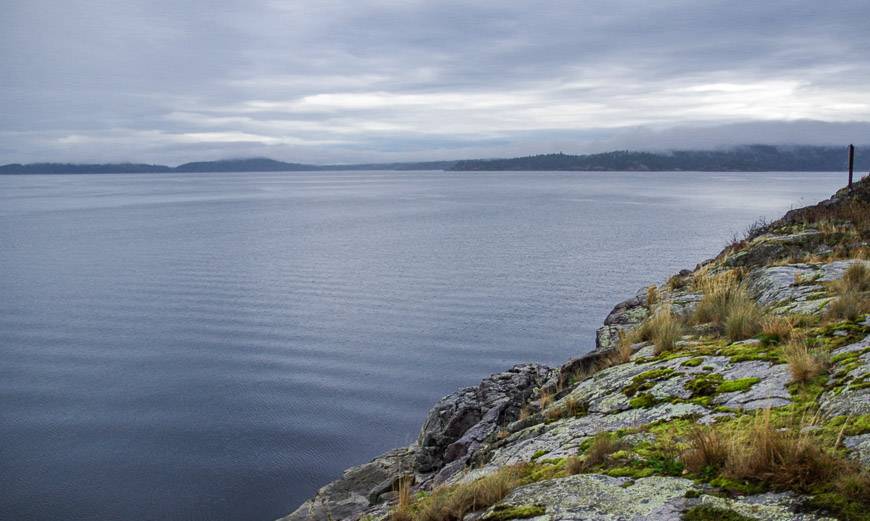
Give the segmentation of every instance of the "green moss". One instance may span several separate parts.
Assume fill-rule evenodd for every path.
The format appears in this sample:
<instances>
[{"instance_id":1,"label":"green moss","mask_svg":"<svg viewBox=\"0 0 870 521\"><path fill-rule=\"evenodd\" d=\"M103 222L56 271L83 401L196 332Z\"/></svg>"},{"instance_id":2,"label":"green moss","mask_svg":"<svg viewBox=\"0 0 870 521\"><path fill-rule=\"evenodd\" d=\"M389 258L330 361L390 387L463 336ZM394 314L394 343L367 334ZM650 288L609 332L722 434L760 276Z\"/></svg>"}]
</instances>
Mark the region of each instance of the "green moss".
<instances>
[{"instance_id":1,"label":"green moss","mask_svg":"<svg viewBox=\"0 0 870 521\"><path fill-rule=\"evenodd\" d=\"M690 499L700 497L701 493L697 490L691 489L686 491L685 496L685 497Z\"/></svg>"},{"instance_id":2,"label":"green moss","mask_svg":"<svg viewBox=\"0 0 870 521\"><path fill-rule=\"evenodd\" d=\"M659 401L650 393L643 393L629 400L629 406L634 409L641 408L646 408L655 405Z\"/></svg>"},{"instance_id":3,"label":"green moss","mask_svg":"<svg viewBox=\"0 0 870 521\"><path fill-rule=\"evenodd\" d=\"M784 363L785 359L781 349L774 345L765 345L762 340L762 345L742 344L732 344L719 350L717 354L721 356L725 356L729 357L732 363L760 360L776 363Z\"/></svg>"},{"instance_id":4,"label":"green moss","mask_svg":"<svg viewBox=\"0 0 870 521\"><path fill-rule=\"evenodd\" d=\"M828 511L837 514L838 519L846 521L870 521L870 510L867 510L867 506L858 501L852 500L834 492L827 492L814 495L808 502L808 506Z\"/></svg>"},{"instance_id":5,"label":"green moss","mask_svg":"<svg viewBox=\"0 0 870 521\"><path fill-rule=\"evenodd\" d=\"M753 518L744 516L732 510L715 507L708 505L698 505L684 512L681 518L684 521L753 521Z\"/></svg>"},{"instance_id":6,"label":"green moss","mask_svg":"<svg viewBox=\"0 0 870 521\"><path fill-rule=\"evenodd\" d=\"M828 379L827 375L819 375L806 382L796 382L790 383L787 387L795 402L799 404L806 404L814 406L818 397L825 391Z\"/></svg>"},{"instance_id":7,"label":"green moss","mask_svg":"<svg viewBox=\"0 0 870 521\"><path fill-rule=\"evenodd\" d=\"M748 377L739 379L725 381L716 388L716 393L726 393L731 392L746 391L754 385L761 381L761 379L756 377Z\"/></svg>"},{"instance_id":8,"label":"green moss","mask_svg":"<svg viewBox=\"0 0 870 521\"><path fill-rule=\"evenodd\" d=\"M688 367L695 367L700 365L703 363L704 359L703 357L696 357L685 361L681 363L681 366Z\"/></svg>"},{"instance_id":9,"label":"green moss","mask_svg":"<svg viewBox=\"0 0 870 521\"><path fill-rule=\"evenodd\" d=\"M531 457L531 461L535 461L536 460L542 456L546 455L550 451L541 449L542 450L537 450Z\"/></svg>"},{"instance_id":10,"label":"green moss","mask_svg":"<svg viewBox=\"0 0 870 521\"><path fill-rule=\"evenodd\" d=\"M835 439L841 431L844 436L853 436L863 434L870 432L870 414L853 416L837 416L831 419L822 425L823 433L827 434Z\"/></svg>"},{"instance_id":11,"label":"green moss","mask_svg":"<svg viewBox=\"0 0 870 521\"><path fill-rule=\"evenodd\" d=\"M655 473L653 469L641 467L620 466L603 470L602 472L607 475L614 477L629 477L634 479L638 479L651 476Z\"/></svg>"},{"instance_id":12,"label":"green moss","mask_svg":"<svg viewBox=\"0 0 870 521\"><path fill-rule=\"evenodd\" d=\"M721 385L724 379L720 374L712 373L698 374L697 376L684 384L684 388L692 393L692 397L711 396L715 394L719 385Z\"/></svg>"},{"instance_id":13,"label":"green moss","mask_svg":"<svg viewBox=\"0 0 870 521\"><path fill-rule=\"evenodd\" d=\"M546 511L545 507L541 505L519 505L515 506L509 505L496 505L493 510L482 518L485 521L503 521L511 519L524 519L543 515Z\"/></svg>"},{"instance_id":14,"label":"green moss","mask_svg":"<svg viewBox=\"0 0 870 521\"><path fill-rule=\"evenodd\" d=\"M656 382L666 380L680 374L671 368L660 368L645 372L635 376L630 384L623 389L624 394L629 397L633 396L639 392L648 390L655 386Z\"/></svg>"},{"instance_id":15,"label":"green moss","mask_svg":"<svg viewBox=\"0 0 870 521\"><path fill-rule=\"evenodd\" d=\"M768 489L761 483L751 481L730 479L721 476L710 480L709 485L731 492L742 494L750 495L762 493Z\"/></svg>"}]
</instances>

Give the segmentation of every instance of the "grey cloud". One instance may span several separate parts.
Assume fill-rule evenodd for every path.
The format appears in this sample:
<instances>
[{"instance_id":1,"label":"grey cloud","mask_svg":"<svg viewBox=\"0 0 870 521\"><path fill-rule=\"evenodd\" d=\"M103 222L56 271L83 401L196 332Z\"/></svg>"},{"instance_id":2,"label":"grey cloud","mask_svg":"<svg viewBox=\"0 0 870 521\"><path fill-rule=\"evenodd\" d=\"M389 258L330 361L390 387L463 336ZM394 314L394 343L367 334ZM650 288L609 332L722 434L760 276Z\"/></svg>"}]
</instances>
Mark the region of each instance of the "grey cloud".
<instances>
[{"instance_id":1,"label":"grey cloud","mask_svg":"<svg viewBox=\"0 0 870 521\"><path fill-rule=\"evenodd\" d=\"M608 147L671 148L729 145L748 141L816 142L866 141L870 110L870 37L863 23L870 13L867 1L804 2L692 1L479 2L374 0L338 1L196 0L192 1L0 0L0 66L6 74L0 90L0 162L51 160L134 160L170 162L244 155L266 155L294 161L370 161L506 155L553 151L584 152Z\"/></svg>"}]
</instances>

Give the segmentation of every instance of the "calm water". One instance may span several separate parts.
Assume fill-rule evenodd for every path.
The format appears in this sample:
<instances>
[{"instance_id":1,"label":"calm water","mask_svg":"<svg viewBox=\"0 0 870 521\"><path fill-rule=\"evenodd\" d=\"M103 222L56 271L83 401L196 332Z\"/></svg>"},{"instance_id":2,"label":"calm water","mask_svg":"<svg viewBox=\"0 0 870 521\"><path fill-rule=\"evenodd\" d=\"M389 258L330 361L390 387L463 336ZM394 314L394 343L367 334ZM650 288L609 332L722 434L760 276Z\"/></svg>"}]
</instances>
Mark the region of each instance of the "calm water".
<instances>
[{"instance_id":1,"label":"calm water","mask_svg":"<svg viewBox=\"0 0 870 521\"><path fill-rule=\"evenodd\" d=\"M0 177L0 519L268 520L287 512L345 467L414 439L427 408L441 396L521 360L558 364L593 347L594 331L614 303L641 287L717 253L729 237L756 219L827 197L843 180L839 174L527 173L358 172L346 173L24 176Z\"/></svg>"}]
</instances>

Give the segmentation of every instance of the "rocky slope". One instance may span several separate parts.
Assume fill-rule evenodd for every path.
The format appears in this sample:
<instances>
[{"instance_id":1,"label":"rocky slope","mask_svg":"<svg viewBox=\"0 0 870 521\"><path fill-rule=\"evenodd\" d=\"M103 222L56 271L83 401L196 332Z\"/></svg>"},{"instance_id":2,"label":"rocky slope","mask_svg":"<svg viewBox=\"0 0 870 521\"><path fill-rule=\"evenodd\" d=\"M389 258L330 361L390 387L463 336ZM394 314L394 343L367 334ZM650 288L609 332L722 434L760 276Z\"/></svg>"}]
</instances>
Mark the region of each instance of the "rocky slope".
<instances>
[{"instance_id":1,"label":"rocky slope","mask_svg":"<svg viewBox=\"0 0 870 521\"><path fill-rule=\"evenodd\" d=\"M596 350L554 369L535 364L519 365L441 399L429 412L417 442L350 469L286 517L285 521L393 520L402 521L541 519L614 520L870 519L870 318L867 314L870 297L870 179L817 205L793 211L774 223L756 226L714 258L657 286L642 289L637 296L617 305L598 331Z\"/></svg>"}]
</instances>

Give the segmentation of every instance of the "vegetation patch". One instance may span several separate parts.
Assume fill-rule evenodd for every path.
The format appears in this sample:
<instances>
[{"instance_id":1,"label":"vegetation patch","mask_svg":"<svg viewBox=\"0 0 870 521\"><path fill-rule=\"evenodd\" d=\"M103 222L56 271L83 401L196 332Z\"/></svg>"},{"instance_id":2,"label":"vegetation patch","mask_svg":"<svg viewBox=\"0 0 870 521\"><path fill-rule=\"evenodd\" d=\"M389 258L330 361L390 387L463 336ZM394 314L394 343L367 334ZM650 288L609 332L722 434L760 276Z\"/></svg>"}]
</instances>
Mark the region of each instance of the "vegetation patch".
<instances>
[{"instance_id":1,"label":"vegetation patch","mask_svg":"<svg viewBox=\"0 0 870 521\"><path fill-rule=\"evenodd\" d=\"M643 408L647 408L657 404L659 401L655 396L650 393L642 393L629 400L629 404L630 408L634 409Z\"/></svg>"},{"instance_id":2,"label":"vegetation patch","mask_svg":"<svg viewBox=\"0 0 870 521\"><path fill-rule=\"evenodd\" d=\"M748 377L744 378L732 380L727 380L721 383L716 389L716 393L742 392L747 390L757 383L761 381L761 379L757 377Z\"/></svg>"},{"instance_id":3,"label":"vegetation patch","mask_svg":"<svg viewBox=\"0 0 870 521\"><path fill-rule=\"evenodd\" d=\"M828 510L841 519L866 521L865 512L870 512L870 474L856 463L845 458L836 446L841 438L843 429L832 444L825 443L827 437L817 435L832 429L808 423L804 415L797 423L793 414L782 411L779 416L768 410L744 420L740 418L723 426L700 428L688 438L688 446L681 458L690 474L721 488L741 493L756 493L765 489L790 490L815 496L817 506Z\"/></svg>"},{"instance_id":4,"label":"vegetation patch","mask_svg":"<svg viewBox=\"0 0 870 521\"><path fill-rule=\"evenodd\" d=\"M546 511L545 507L541 505L520 505L516 506L506 505L496 505L493 510L482 518L483 521L505 521L511 519L524 519L543 515Z\"/></svg>"},{"instance_id":5,"label":"vegetation patch","mask_svg":"<svg viewBox=\"0 0 870 521\"><path fill-rule=\"evenodd\" d=\"M648 390L654 387L658 382L666 380L678 375L681 373L675 371L671 368L660 368L644 372L635 376L630 384L623 389L624 394L628 397L632 397L639 392Z\"/></svg>"},{"instance_id":6,"label":"vegetation patch","mask_svg":"<svg viewBox=\"0 0 870 521\"><path fill-rule=\"evenodd\" d=\"M681 366L686 367L696 367L700 365L704 362L704 358L702 357L696 357L687 360L681 363Z\"/></svg>"},{"instance_id":7,"label":"vegetation patch","mask_svg":"<svg viewBox=\"0 0 870 521\"><path fill-rule=\"evenodd\" d=\"M708 505L700 505L691 508L684 512L681 519L684 521L754 521L754 519L749 517L744 516L732 510L715 507Z\"/></svg>"},{"instance_id":8,"label":"vegetation patch","mask_svg":"<svg viewBox=\"0 0 870 521\"><path fill-rule=\"evenodd\" d=\"M721 374L715 373L704 373L696 376L684 384L684 388L692 393L692 397L712 396L716 394L719 386L723 383L724 379Z\"/></svg>"}]
</instances>

